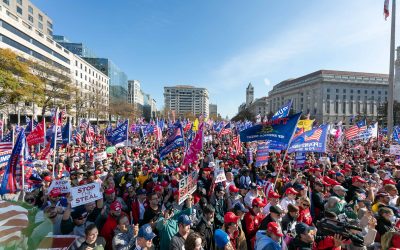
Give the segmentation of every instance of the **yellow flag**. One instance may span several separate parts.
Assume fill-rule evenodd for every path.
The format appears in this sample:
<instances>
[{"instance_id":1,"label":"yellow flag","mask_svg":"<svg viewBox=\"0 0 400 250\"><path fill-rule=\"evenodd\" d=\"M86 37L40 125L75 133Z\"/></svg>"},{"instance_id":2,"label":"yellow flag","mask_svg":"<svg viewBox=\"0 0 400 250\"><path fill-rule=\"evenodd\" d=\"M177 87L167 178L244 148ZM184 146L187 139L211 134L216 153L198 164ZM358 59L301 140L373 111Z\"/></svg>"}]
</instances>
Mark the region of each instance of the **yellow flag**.
<instances>
[{"instance_id":1,"label":"yellow flag","mask_svg":"<svg viewBox=\"0 0 400 250\"><path fill-rule=\"evenodd\" d=\"M311 130L312 128L313 122L316 120L299 120L297 126L299 128L303 128L304 130L304 132Z\"/></svg>"},{"instance_id":2,"label":"yellow flag","mask_svg":"<svg viewBox=\"0 0 400 250\"><path fill-rule=\"evenodd\" d=\"M193 124L193 126L192 130L194 131L198 131L199 122L198 118L196 118Z\"/></svg>"}]
</instances>

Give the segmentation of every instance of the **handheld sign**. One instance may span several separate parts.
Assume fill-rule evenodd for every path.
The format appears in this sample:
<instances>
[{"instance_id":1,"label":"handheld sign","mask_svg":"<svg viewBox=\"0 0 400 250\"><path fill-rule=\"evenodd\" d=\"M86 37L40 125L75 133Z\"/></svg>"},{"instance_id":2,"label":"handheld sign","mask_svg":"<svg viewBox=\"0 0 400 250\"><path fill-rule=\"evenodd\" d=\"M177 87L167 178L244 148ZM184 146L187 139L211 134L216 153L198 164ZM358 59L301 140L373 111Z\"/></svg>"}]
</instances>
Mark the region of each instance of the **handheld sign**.
<instances>
[{"instance_id":1,"label":"handheld sign","mask_svg":"<svg viewBox=\"0 0 400 250\"><path fill-rule=\"evenodd\" d=\"M400 145L390 145L390 154L395 155L400 155Z\"/></svg>"},{"instance_id":2,"label":"handheld sign","mask_svg":"<svg viewBox=\"0 0 400 250\"><path fill-rule=\"evenodd\" d=\"M197 183L198 175L196 171L192 171L188 176L186 176L179 180L179 204L181 204L187 199L189 195L195 192L197 188Z\"/></svg>"},{"instance_id":3,"label":"handheld sign","mask_svg":"<svg viewBox=\"0 0 400 250\"><path fill-rule=\"evenodd\" d=\"M92 183L80 186L71 188L71 192L72 198L71 207L75 207L89 203L98 200L102 198L102 195L100 191L100 184L98 183Z\"/></svg>"},{"instance_id":4,"label":"handheld sign","mask_svg":"<svg viewBox=\"0 0 400 250\"><path fill-rule=\"evenodd\" d=\"M104 152L96 153L94 156L95 161L101 161L107 159L107 153L106 151L102 151Z\"/></svg>"},{"instance_id":5,"label":"handheld sign","mask_svg":"<svg viewBox=\"0 0 400 250\"><path fill-rule=\"evenodd\" d=\"M217 183L221 182L226 181L226 178L225 173L223 168L215 167L214 173L215 179L215 183Z\"/></svg>"},{"instance_id":6,"label":"handheld sign","mask_svg":"<svg viewBox=\"0 0 400 250\"><path fill-rule=\"evenodd\" d=\"M50 188L49 186L48 192L51 192L52 189L56 188L60 189L62 194L67 193L69 193L71 188L70 181L68 180L53 180L51 183Z\"/></svg>"}]
</instances>

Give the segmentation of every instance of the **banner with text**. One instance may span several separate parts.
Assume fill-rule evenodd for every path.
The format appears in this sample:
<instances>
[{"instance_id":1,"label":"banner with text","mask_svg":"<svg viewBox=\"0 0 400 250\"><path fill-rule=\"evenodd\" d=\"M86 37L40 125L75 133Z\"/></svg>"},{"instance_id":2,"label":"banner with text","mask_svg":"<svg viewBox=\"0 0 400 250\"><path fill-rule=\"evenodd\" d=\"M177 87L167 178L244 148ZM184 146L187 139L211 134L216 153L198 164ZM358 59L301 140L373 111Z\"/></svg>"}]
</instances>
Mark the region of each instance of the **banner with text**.
<instances>
[{"instance_id":1,"label":"banner with text","mask_svg":"<svg viewBox=\"0 0 400 250\"><path fill-rule=\"evenodd\" d=\"M89 203L100 199L103 197L100 191L100 184L96 182L76 187L72 187L71 189L71 193L72 197L71 207L75 207Z\"/></svg>"}]
</instances>

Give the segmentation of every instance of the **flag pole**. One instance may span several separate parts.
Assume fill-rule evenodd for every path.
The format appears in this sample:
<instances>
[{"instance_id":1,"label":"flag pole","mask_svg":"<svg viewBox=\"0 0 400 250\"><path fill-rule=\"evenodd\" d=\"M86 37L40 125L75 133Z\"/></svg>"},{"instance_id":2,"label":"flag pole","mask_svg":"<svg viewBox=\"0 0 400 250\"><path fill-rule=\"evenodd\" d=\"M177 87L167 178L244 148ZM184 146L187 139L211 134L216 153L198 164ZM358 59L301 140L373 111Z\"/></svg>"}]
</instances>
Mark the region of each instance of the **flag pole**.
<instances>
[{"instance_id":1,"label":"flag pole","mask_svg":"<svg viewBox=\"0 0 400 250\"><path fill-rule=\"evenodd\" d=\"M392 8L391 29L390 51L390 64L389 73L389 77L388 104L388 112L387 116L388 134L389 140L392 136L393 128L393 110L394 92L393 94L394 88L394 70L395 42L395 32L396 10L396 0L392 0Z\"/></svg>"},{"instance_id":2,"label":"flag pole","mask_svg":"<svg viewBox=\"0 0 400 250\"><path fill-rule=\"evenodd\" d=\"M55 130L54 134L53 143L54 141L53 156L53 168L52 173L54 178L55 169L55 165L56 161L55 162L57 148L57 144L58 126L59 119L58 117L59 109L57 106L54 121Z\"/></svg>"},{"instance_id":3,"label":"flag pole","mask_svg":"<svg viewBox=\"0 0 400 250\"><path fill-rule=\"evenodd\" d=\"M127 120L127 124L126 139L126 146L128 146L129 138L129 117Z\"/></svg>"}]
</instances>

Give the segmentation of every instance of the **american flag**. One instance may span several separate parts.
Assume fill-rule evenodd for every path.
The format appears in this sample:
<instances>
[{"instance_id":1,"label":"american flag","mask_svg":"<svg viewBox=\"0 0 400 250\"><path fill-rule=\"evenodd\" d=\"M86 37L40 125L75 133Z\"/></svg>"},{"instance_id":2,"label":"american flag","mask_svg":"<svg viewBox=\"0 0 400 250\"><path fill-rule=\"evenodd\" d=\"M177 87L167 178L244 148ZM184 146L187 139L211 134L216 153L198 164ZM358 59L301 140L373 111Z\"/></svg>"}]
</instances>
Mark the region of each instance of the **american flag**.
<instances>
[{"instance_id":1,"label":"american flag","mask_svg":"<svg viewBox=\"0 0 400 250\"><path fill-rule=\"evenodd\" d=\"M350 140L354 138L359 134L362 133L367 130L367 126L363 124L362 126L355 125L347 129L344 133L347 140Z\"/></svg>"},{"instance_id":2,"label":"american flag","mask_svg":"<svg viewBox=\"0 0 400 250\"><path fill-rule=\"evenodd\" d=\"M77 131L75 131L75 136L74 136L76 144L79 145L80 145L82 141L82 137L80 133Z\"/></svg>"},{"instance_id":3,"label":"american flag","mask_svg":"<svg viewBox=\"0 0 400 250\"><path fill-rule=\"evenodd\" d=\"M79 127L84 130L86 129L89 123L88 122L85 118L83 119L81 119L80 122Z\"/></svg>"},{"instance_id":4,"label":"american flag","mask_svg":"<svg viewBox=\"0 0 400 250\"><path fill-rule=\"evenodd\" d=\"M85 142L88 144L92 144L94 140L94 130L92 126L91 126L89 122L85 135Z\"/></svg>"},{"instance_id":5,"label":"american flag","mask_svg":"<svg viewBox=\"0 0 400 250\"><path fill-rule=\"evenodd\" d=\"M323 132L321 128L319 128L315 130L312 135L309 136L305 136L305 140L303 141L308 142L306 141L320 140L320 138L322 134L322 132Z\"/></svg>"},{"instance_id":6,"label":"american flag","mask_svg":"<svg viewBox=\"0 0 400 250\"><path fill-rule=\"evenodd\" d=\"M13 144L12 146L13 140L13 131L10 131L7 135L6 134L0 142L0 152L12 150L13 148Z\"/></svg>"},{"instance_id":7,"label":"american flag","mask_svg":"<svg viewBox=\"0 0 400 250\"><path fill-rule=\"evenodd\" d=\"M243 152L242 145L241 147L240 137L236 135L234 135L233 138L233 144L236 150L237 154L242 154Z\"/></svg>"},{"instance_id":8,"label":"american flag","mask_svg":"<svg viewBox=\"0 0 400 250\"><path fill-rule=\"evenodd\" d=\"M8 201L0 201L0 244L5 246L9 244L16 247L19 244L23 243L22 241L24 238L23 232L22 234L23 229L27 228L29 224L28 215L28 210L20 206L15 203Z\"/></svg>"},{"instance_id":9,"label":"american flag","mask_svg":"<svg viewBox=\"0 0 400 250\"><path fill-rule=\"evenodd\" d=\"M231 133L232 131L231 127L231 123L229 123L221 130L220 135L221 136L223 136Z\"/></svg>"}]
</instances>

